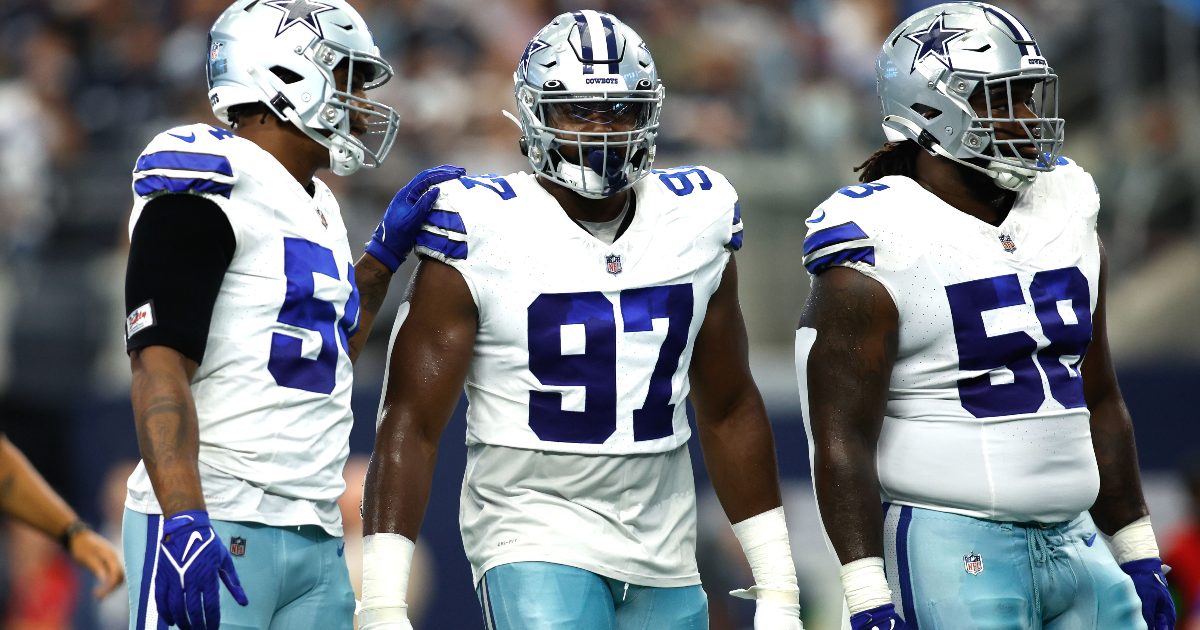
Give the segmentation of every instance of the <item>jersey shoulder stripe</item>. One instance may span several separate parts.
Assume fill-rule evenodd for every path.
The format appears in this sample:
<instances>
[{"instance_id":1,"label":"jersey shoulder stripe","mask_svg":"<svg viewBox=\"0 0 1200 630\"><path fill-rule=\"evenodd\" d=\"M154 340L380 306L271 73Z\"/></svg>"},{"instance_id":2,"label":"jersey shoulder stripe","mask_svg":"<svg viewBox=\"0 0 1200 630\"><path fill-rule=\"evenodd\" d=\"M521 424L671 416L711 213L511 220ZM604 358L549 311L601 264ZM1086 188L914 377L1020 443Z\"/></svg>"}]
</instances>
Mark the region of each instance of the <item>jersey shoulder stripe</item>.
<instances>
[{"instance_id":1,"label":"jersey shoulder stripe","mask_svg":"<svg viewBox=\"0 0 1200 630\"><path fill-rule=\"evenodd\" d=\"M448 259L465 260L468 256L468 245L465 241L453 239L446 235L433 232L426 225L417 236L416 243L419 252L444 260Z\"/></svg>"},{"instance_id":2,"label":"jersey shoulder stripe","mask_svg":"<svg viewBox=\"0 0 1200 630\"><path fill-rule=\"evenodd\" d=\"M528 184L522 179L524 172L502 176L491 174L466 176L439 185L440 194L434 207L428 215L416 240L416 252L448 263L467 260L473 237L476 246L483 246L482 235L488 234L488 225L479 226L490 217L504 217L504 204L517 196L517 189Z\"/></svg>"},{"instance_id":3,"label":"jersey shoulder stripe","mask_svg":"<svg viewBox=\"0 0 1200 630\"><path fill-rule=\"evenodd\" d=\"M827 228L817 230L811 233L804 239L803 248L803 253L806 257L810 254L829 247L843 243L868 238L868 236L857 223L851 221Z\"/></svg>"},{"instance_id":4,"label":"jersey shoulder stripe","mask_svg":"<svg viewBox=\"0 0 1200 630\"><path fill-rule=\"evenodd\" d=\"M741 215L740 201L736 201L734 205L733 228L733 232L727 246L731 251L737 251L741 249L743 242L743 225Z\"/></svg>"},{"instance_id":5,"label":"jersey shoulder stripe","mask_svg":"<svg viewBox=\"0 0 1200 630\"><path fill-rule=\"evenodd\" d=\"M142 197L148 197L163 193L193 193L219 195L229 199L233 189L233 183L224 183L199 177L187 178L170 177L162 175L150 175L134 180L134 192Z\"/></svg>"},{"instance_id":6,"label":"jersey shoulder stripe","mask_svg":"<svg viewBox=\"0 0 1200 630\"><path fill-rule=\"evenodd\" d=\"M233 175L232 168L228 158L222 155L181 151L159 151L139 156L135 166L135 173L159 169L209 172L229 176Z\"/></svg>"},{"instance_id":7,"label":"jersey shoulder stripe","mask_svg":"<svg viewBox=\"0 0 1200 630\"><path fill-rule=\"evenodd\" d=\"M228 153L235 148L226 141L235 136L230 132L204 124L193 124L173 128L156 135L137 159L133 171L133 191L140 198L147 199L162 194L199 194L231 198L237 177Z\"/></svg>"}]
</instances>

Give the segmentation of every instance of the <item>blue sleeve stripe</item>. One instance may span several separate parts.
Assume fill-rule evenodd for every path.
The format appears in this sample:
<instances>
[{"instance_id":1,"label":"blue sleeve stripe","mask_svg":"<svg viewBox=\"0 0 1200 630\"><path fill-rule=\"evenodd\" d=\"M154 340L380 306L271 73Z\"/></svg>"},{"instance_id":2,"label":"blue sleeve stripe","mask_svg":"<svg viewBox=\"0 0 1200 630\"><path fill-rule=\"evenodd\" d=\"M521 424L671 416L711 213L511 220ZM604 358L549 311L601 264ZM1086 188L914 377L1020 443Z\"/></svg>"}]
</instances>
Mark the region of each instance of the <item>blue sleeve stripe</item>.
<instances>
[{"instance_id":1,"label":"blue sleeve stripe","mask_svg":"<svg viewBox=\"0 0 1200 630\"><path fill-rule=\"evenodd\" d=\"M850 262L862 262L872 266L876 265L874 247L867 246L841 250L805 263L808 272L815 275L829 267L841 265Z\"/></svg>"},{"instance_id":2,"label":"blue sleeve stripe","mask_svg":"<svg viewBox=\"0 0 1200 630\"><path fill-rule=\"evenodd\" d=\"M416 236L416 245L441 254L448 258L466 260L468 253L468 248L467 243L455 240L423 230Z\"/></svg>"},{"instance_id":3,"label":"blue sleeve stripe","mask_svg":"<svg viewBox=\"0 0 1200 630\"><path fill-rule=\"evenodd\" d=\"M217 173L228 176L233 176L231 165L228 159L224 156L198 153L173 151L163 151L140 156L137 161L134 172L140 172L155 169L165 169L195 171Z\"/></svg>"},{"instance_id":4,"label":"blue sleeve stripe","mask_svg":"<svg viewBox=\"0 0 1200 630\"><path fill-rule=\"evenodd\" d=\"M848 222L812 233L804 239L803 254L807 255L814 251L833 245L850 241L869 238L867 234L854 222Z\"/></svg>"},{"instance_id":5,"label":"blue sleeve stripe","mask_svg":"<svg viewBox=\"0 0 1200 630\"><path fill-rule=\"evenodd\" d=\"M134 190L137 195L144 197L156 193L164 192L169 193L196 193L220 195L229 198L234 184L217 182L209 179L199 178L177 178L158 175L150 175L139 179L134 182Z\"/></svg>"},{"instance_id":6,"label":"blue sleeve stripe","mask_svg":"<svg viewBox=\"0 0 1200 630\"><path fill-rule=\"evenodd\" d=\"M741 249L743 242L743 231L739 230L733 234L727 246L730 250L737 251Z\"/></svg>"},{"instance_id":7,"label":"blue sleeve stripe","mask_svg":"<svg viewBox=\"0 0 1200 630\"><path fill-rule=\"evenodd\" d=\"M741 220L741 213L740 200L735 202L734 209L733 224L738 224Z\"/></svg>"},{"instance_id":8,"label":"blue sleeve stripe","mask_svg":"<svg viewBox=\"0 0 1200 630\"><path fill-rule=\"evenodd\" d=\"M446 230L466 235L467 231L466 227L459 213L441 210L431 210L427 217L427 222L434 226Z\"/></svg>"}]
</instances>

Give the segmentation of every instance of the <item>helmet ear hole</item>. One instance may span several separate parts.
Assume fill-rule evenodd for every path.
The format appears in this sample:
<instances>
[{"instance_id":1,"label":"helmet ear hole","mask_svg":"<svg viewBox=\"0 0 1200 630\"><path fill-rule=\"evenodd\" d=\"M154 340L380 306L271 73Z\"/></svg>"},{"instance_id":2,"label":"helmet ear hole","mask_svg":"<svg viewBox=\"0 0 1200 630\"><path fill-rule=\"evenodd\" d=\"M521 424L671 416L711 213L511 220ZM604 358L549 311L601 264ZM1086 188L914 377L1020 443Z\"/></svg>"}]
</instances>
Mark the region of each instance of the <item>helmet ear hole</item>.
<instances>
[{"instance_id":1,"label":"helmet ear hole","mask_svg":"<svg viewBox=\"0 0 1200 630\"><path fill-rule=\"evenodd\" d=\"M935 119L943 113L942 111L933 107L919 103L914 103L909 107L914 111L924 117L925 119L930 120Z\"/></svg>"},{"instance_id":2,"label":"helmet ear hole","mask_svg":"<svg viewBox=\"0 0 1200 630\"><path fill-rule=\"evenodd\" d=\"M280 65L275 65L268 70L286 84L292 84L303 80L303 77L299 74Z\"/></svg>"}]
</instances>

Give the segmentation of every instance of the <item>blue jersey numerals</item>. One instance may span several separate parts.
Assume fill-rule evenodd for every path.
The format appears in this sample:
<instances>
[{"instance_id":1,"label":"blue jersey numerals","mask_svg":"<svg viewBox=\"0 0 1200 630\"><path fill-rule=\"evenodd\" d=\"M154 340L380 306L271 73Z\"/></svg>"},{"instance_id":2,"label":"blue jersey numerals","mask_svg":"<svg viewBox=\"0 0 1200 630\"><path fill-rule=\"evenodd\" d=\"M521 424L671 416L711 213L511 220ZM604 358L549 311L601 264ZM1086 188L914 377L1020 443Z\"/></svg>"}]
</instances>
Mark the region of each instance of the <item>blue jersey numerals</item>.
<instances>
[{"instance_id":1,"label":"blue jersey numerals","mask_svg":"<svg viewBox=\"0 0 1200 630\"><path fill-rule=\"evenodd\" d=\"M507 200L515 198L516 194L510 183L501 176L493 175L482 175L477 177L462 177L458 180L463 184L464 188L469 189L479 186L483 187L494 192L499 196L501 200Z\"/></svg>"},{"instance_id":2,"label":"blue jersey numerals","mask_svg":"<svg viewBox=\"0 0 1200 630\"><path fill-rule=\"evenodd\" d=\"M965 282L946 287L962 370L994 370L1003 366L1012 373L1012 382L994 384L990 373L960 380L958 386L962 406L976 417L981 418L1036 412L1046 399L1037 365L1045 373L1051 396L1066 408L1085 407L1081 377L1078 370L1091 339L1090 289L1082 272L1076 267L1038 272L1030 284L1030 293L1043 333L1051 343L1039 351L1037 341L1028 333L1020 331L989 336L986 332L983 313L991 310L1026 304L1017 275L1013 274Z\"/></svg>"},{"instance_id":3,"label":"blue jersey numerals","mask_svg":"<svg viewBox=\"0 0 1200 630\"><path fill-rule=\"evenodd\" d=\"M302 337L278 332L272 334L268 369L279 386L323 394L330 394L335 388L339 341L343 351L349 352L348 336L353 334L357 328L359 305L359 295L354 280L354 267L347 265L346 279L351 289L342 318L338 321L335 305L315 297L314 274L321 274L338 281L342 281L332 250L301 238L284 238L284 268L287 281L286 295L277 322L315 332L320 336L321 346L315 359L303 357Z\"/></svg>"},{"instance_id":4,"label":"blue jersey numerals","mask_svg":"<svg viewBox=\"0 0 1200 630\"><path fill-rule=\"evenodd\" d=\"M530 371L545 386L583 386L585 393L584 411L563 410L561 393L530 390L529 425L539 438L546 441L600 444L613 435L617 425L617 328L613 303L600 292L542 294L528 306L528 346ZM642 407L633 412L634 441L654 440L672 435L675 406L670 402L673 394L672 381L687 343L693 312L693 291L690 283L630 289L621 292L619 300L626 333L651 331L653 319L667 319L667 332L650 378L647 396ZM563 326L583 325L585 350L578 354L564 354L562 348Z\"/></svg>"},{"instance_id":5,"label":"blue jersey numerals","mask_svg":"<svg viewBox=\"0 0 1200 630\"><path fill-rule=\"evenodd\" d=\"M700 190L710 190L713 185L711 179L703 169L696 167L680 167L666 170L653 169L653 173L658 175L661 182L677 196L685 196L690 194L699 186Z\"/></svg>"}]
</instances>

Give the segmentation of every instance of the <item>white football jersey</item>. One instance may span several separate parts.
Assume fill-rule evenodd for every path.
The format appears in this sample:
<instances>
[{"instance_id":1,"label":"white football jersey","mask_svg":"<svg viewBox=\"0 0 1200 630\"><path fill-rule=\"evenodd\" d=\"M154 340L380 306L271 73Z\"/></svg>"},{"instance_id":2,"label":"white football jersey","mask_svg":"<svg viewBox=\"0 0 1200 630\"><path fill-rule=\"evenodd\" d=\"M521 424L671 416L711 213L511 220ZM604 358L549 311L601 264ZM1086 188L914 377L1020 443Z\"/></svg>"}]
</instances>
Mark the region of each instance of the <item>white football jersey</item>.
<instances>
[{"instance_id":1,"label":"white football jersey","mask_svg":"<svg viewBox=\"0 0 1200 630\"><path fill-rule=\"evenodd\" d=\"M996 520L1065 522L1092 506L1100 484L1079 368L1092 334L1092 315L1097 302L1100 255L1095 226L1100 201L1091 175L1063 157L1054 171L1042 174L1019 197L1001 226L992 226L950 206L909 178L895 176L838 190L810 216L803 263L814 276L830 266L851 267L878 281L890 293L899 314L899 342L877 454L877 468L884 501ZM806 423L809 419L806 374L823 368L807 362L815 331L801 328L797 337L797 366Z\"/></svg>"},{"instance_id":2,"label":"white football jersey","mask_svg":"<svg viewBox=\"0 0 1200 630\"><path fill-rule=\"evenodd\" d=\"M471 177L440 185L440 198L416 244L418 253L441 260L461 271L480 313L475 353L467 378L468 416L467 442L568 453L619 454L667 452L686 442L690 435L685 409L692 344L702 323L708 300L720 282L731 250L741 245L741 220L736 193L723 176L702 166L655 171L635 185L635 214L627 230L611 245L592 236L568 217L552 196L529 174Z\"/></svg>"},{"instance_id":3,"label":"white football jersey","mask_svg":"<svg viewBox=\"0 0 1200 630\"><path fill-rule=\"evenodd\" d=\"M310 195L274 157L249 141L207 124L176 127L155 137L139 157L132 177L135 200L130 225L131 236L147 200L164 193L196 193L216 203L226 214L237 243L214 306L205 354L191 385L199 420L201 482L209 513L215 519L282 525L318 524L332 535L342 534L337 500L344 490L343 471L351 425L352 366L348 354L348 339L358 325L358 296L346 230L335 197L323 183L314 178L315 195ZM143 462L129 479L128 508L147 513L160 512Z\"/></svg>"},{"instance_id":4,"label":"white football jersey","mask_svg":"<svg viewBox=\"0 0 1200 630\"><path fill-rule=\"evenodd\" d=\"M695 490L686 443L690 435L685 409L693 344L730 256L742 243L742 225L736 193L723 176L702 166L654 171L634 186L634 214L626 231L610 245L576 225L533 175L481 176L441 185L440 199L418 241L417 251L455 267L463 275L477 305L479 320L474 355L466 380L469 459L461 497L460 521L464 544L476 581L491 567L516 561L549 561L574 566L629 583L669 587L700 583L695 558Z\"/></svg>"}]
</instances>

